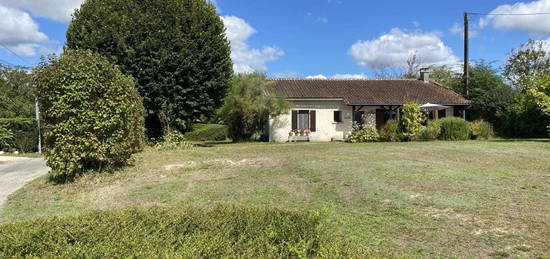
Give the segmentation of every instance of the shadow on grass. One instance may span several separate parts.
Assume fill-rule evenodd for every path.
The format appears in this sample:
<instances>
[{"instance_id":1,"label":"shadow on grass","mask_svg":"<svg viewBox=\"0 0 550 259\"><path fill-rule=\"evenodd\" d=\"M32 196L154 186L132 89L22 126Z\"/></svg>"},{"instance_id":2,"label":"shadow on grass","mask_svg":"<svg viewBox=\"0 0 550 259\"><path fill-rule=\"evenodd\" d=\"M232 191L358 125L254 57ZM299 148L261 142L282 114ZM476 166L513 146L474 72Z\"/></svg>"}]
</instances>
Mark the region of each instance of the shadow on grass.
<instances>
[{"instance_id":1,"label":"shadow on grass","mask_svg":"<svg viewBox=\"0 0 550 259\"><path fill-rule=\"evenodd\" d=\"M515 138L513 139L499 139L487 140L490 142L535 142L546 143L550 143L550 138L529 139L527 139Z\"/></svg>"}]
</instances>

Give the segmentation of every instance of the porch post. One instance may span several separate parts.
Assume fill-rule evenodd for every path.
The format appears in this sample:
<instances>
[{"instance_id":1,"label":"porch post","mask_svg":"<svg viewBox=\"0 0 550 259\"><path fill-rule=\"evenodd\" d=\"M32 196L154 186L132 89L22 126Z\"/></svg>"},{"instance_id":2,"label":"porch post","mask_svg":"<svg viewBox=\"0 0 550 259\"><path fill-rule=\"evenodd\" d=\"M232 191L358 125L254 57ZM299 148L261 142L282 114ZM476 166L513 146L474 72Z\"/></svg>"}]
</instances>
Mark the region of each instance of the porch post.
<instances>
[{"instance_id":1,"label":"porch post","mask_svg":"<svg viewBox=\"0 0 550 259\"><path fill-rule=\"evenodd\" d=\"M353 105L352 106L352 125L353 125L355 121L356 109L355 107L357 106Z\"/></svg>"}]
</instances>

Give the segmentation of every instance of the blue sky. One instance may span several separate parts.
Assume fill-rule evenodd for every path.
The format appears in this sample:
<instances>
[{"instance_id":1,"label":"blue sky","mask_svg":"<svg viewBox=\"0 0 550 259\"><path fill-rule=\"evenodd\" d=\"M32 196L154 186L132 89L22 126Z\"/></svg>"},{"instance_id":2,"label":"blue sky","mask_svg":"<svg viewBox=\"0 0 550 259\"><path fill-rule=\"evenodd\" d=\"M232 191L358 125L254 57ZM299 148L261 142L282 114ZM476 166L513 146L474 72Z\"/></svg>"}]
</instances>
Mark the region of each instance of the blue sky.
<instances>
[{"instance_id":1,"label":"blue sky","mask_svg":"<svg viewBox=\"0 0 550 259\"><path fill-rule=\"evenodd\" d=\"M372 77L374 71L380 69L399 70L414 52L425 65L446 65L458 67L463 57L462 26L463 11L487 13L507 13L550 12L550 0L525 1L489 0L444 1L438 0L406 1L332 0L215 0L219 14L223 18L232 47L232 56L237 72L263 71L272 77ZM65 34L71 11L84 0L0 0L0 15L6 18L0 19L0 43L21 56L23 60L0 46L0 60L19 65L35 65L41 55L52 52L60 52L65 40ZM510 51L530 38L544 40L550 40L550 15L529 17L523 16L473 16L471 20L473 37L471 41L471 59L495 61L494 66L500 66Z\"/></svg>"}]
</instances>

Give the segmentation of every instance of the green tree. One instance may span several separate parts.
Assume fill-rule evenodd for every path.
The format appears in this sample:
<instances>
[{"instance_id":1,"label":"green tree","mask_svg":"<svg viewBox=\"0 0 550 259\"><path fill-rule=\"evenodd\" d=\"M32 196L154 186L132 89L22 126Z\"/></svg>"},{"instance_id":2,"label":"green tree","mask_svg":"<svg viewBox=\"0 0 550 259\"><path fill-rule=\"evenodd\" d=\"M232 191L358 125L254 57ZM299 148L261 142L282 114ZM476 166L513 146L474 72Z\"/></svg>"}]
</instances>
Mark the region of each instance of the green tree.
<instances>
[{"instance_id":1,"label":"green tree","mask_svg":"<svg viewBox=\"0 0 550 259\"><path fill-rule=\"evenodd\" d=\"M210 117L223 102L233 74L229 43L225 36L225 28L212 3L204 0L87 0L75 14L68 28L66 49L89 49L101 54L120 67L123 72L134 77L138 88L145 102L147 135L151 137L161 137L171 126L180 131L186 131L192 122Z\"/></svg>"},{"instance_id":2,"label":"green tree","mask_svg":"<svg viewBox=\"0 0 550 259\"><path fill-rule=\"evenodd\" d=\"M535 104L550 118L550 73L547 73L540 76L536 79L534 83L529 85L525 85L524 88L527 94L533 99ZM547 128L550 135L550 123Z\"/></svg>"},{"instance_id":3,"label":"green tree","mask_svg":"<svg viewBox=\"0 0 550 259\"><path fill-rule=\"evenodd\" d=\"M243 74L234 76L229 94L226 98L223 106L220 110L219 115L224 124L228 125L230 135L234 141L248 140L256 133L262 130L268 121L270 116L277 116L286 112L290 109L290 103L279 97L266 94L266 89L268 82L263 74Z\"/></svg>"},{"instance_id":4,"label":"green tree","mask_svg":"<svg viewBox=\"0 0 550 259\"><path fill-rule=\"evenodd\" d=\"M399 123L399 127L401 139L405 141L411 141L416 139L420 135L421 129L421 123L426 119L423 111L418 103L405 103L402 108L403 114Z\"/></svg>"},{"instance_id":5,"label":"green tree","mask_svg":"<svg viewBox=\"0 0 550 259\"><path fill-rule=\"evenodd\" d=\"M504 76L516 87L521 88L524 86L533 84L535 79L542 75L550 73L550 42L530 40L528 42L522 45L511 53L504 68Z\"/></svg>"},{"instance_id":6,"label":"green tree","mask_svg":"<svg viewBox=\"0 0 550 259\"><path fill-rule=\"evenodd\" d=\"M32 88L31 76L28 72L20 68L10 68L0 65L0 118L34 118L35 114L35 93L33 87Z\"/></svg>"},{"instance_id":7,"label":"green tree","mask_svg":"<svg viewBox=\"0 0 550 259\"><path fill-rule=\"evenodd\" d=\"M132 154L141 150L144 144L143 109L141 97L135 87L133 77L122 74L118 67L112 64L105 58L90 51L76 50L67 51L58 59L52 56L48 60L44 60L34 71L34 81L37 87L40 101L45 148L45 155L52 170L51 178L56 181L65 181L87 170L123 166L128 162Z\"/></svg>"},{"instance_id":8,"label":"green tree","mask_svg":"<svg viewBox=\"0 0 550 259\"><path fill-rule=\"evenodd\" d=\"M445 87L458 93L462 92L461 88L462 76L453 71L449 66L444 65L442 66L435 66L431 68L431 72L430 77L431 79Z\"/></svg>"}]
</instances>

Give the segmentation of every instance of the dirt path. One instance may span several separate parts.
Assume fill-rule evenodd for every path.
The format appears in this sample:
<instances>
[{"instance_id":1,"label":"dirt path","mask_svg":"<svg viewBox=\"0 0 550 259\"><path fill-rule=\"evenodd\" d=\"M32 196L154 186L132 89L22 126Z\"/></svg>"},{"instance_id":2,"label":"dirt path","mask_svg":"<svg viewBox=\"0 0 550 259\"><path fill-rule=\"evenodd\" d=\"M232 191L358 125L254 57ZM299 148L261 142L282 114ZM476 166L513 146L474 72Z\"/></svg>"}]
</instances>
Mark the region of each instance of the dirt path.
<instances>
[{"instance_id":1,"label":"dirt path","mask_svg":"<svg viewBox=\"0 0 550 259\"><path fill-rule=\"evenodd\" d=\"M45 174L50 170L47 166L45 160L41 158L34 158L14 157L0 156L0 211L7 200L8 196L23 186L28 182L37 178Z\"/></svg>"}]
</instances>

